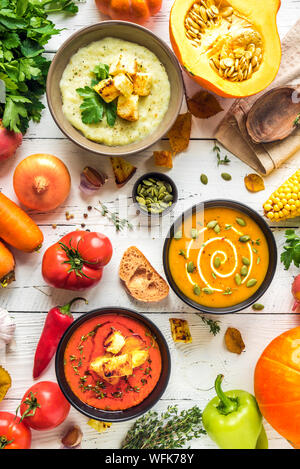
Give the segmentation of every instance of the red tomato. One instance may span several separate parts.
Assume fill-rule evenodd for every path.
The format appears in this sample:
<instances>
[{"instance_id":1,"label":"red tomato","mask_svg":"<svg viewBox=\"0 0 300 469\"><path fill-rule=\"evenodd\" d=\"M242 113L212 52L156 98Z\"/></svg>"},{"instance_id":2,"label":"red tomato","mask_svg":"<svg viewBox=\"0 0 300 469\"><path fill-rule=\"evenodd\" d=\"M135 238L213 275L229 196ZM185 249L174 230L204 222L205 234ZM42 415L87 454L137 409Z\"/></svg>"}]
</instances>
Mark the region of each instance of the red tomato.
<instances>
[{"instance_id":1,"label":"red tomato","mask_svg":"<svg viewBox=\"0 0 300 469\"><path fill-rule=\"evenodd\" d=\"M13 414L8 412L0 412L0 449L29 449L31 445L31 431L24 423L20 421L20 418Z\"/></svg>"},{"instance_id":2,"label":"red tomato","mask_svg":"<svg viewBox=\"0 0 300 469\"><path fill-rule=\"evenodd\" d=\"M62 393L57 383L49 381L43 381L35 384L26 392L22 399L20 409L21 417L26 425L36 430L47 430L55 428L65 420L69 413L70 405Z\"/></svg>"},{"instance_id":3,"label":"red tomato","mask_svg":"<svg viewBox=\"0 0 300 469\"><path fill-rule=\"evenodd\" d=\"M42 265L42 273L45 281L53 287L78 291L84 290L97 284L102 278L103 267L109 262L112 256L112 246L110 240L104 235L100 233L83 231L74 231L65 236L57 243L48 248L44 255Z\"/></svg>"}]
</instances>

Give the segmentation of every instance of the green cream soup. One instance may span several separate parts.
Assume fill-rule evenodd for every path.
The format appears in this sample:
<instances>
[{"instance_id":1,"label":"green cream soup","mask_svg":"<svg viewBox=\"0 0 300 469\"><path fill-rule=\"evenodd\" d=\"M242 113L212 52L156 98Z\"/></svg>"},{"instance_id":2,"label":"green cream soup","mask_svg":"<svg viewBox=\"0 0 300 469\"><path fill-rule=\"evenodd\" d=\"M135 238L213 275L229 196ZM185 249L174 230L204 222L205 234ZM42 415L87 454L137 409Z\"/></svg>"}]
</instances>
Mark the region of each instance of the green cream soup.
<instances>
[{"instance_id":1,"label":"green cream soup","mask_svg":"<svg viewBox=\"0 0 300 469\"><path fill-rule=\"evenodd\" d=\"M73 126L82 132L85 137L91 140L111 146L124 145L143 139L157 128L162 120L168 108L170 97L170 85L165 68L154 54L146 48L137 44L115 38L107 37L80 49L72 57L63 73L60 85L63 103L63 111L66 117ZM95 124L86 124L82 123L80 107L82 99L75 89L90 86L93 75L92 70L100 63L104 63L110 66L121 55L126 59L135 59L141 71L151 74L152 80L151 93L147 96L139 98L139 119L133 123L117 117L114 127L108 125L105 118Z\"/></svg>"}]
</instances>

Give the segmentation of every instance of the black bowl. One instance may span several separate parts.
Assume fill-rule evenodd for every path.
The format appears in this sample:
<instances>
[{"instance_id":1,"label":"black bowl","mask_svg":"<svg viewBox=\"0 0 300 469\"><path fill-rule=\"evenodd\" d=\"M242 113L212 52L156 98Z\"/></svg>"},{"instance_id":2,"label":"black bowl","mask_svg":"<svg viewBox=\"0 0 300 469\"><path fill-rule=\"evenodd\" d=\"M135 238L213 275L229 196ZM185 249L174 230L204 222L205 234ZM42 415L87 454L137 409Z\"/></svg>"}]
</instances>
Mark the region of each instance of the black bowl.
<instances>
[{"instance_id":1,"label":"black bowl","mask_svg":"<svg viewBox=\"0 0 300 469\"><path fill-rule=\"evenodd\" d=\"M57 380L61 390L72 406L81 413L92 419L109 422L117 422L126 421L140 416L146 412L153 406L154 406L161 397L167 387L170 375L171 367L170 353L165 339L160 331L154 323L143 315L131 310L114 307L106 307L97 309L83 315L73 322L64 334L59 343L56 355L55 366ZM66 379L64 371L64 356L65 350L70 338L77 328L87 321L94 317L108 314L116 314L132 318L144 324L153 334L156 338L161 353L162 361L162 370L159 380L154 389L141 403L131 408L119 411L109 411L97 409L82 402L72 391Z\"/></svg>"},{"instance_id":2,"label":"black bowl","mask_svg":"<svg viewBox=\"0 0 300 469\"><path fill-rule=\"evenodd\" d=\"M188 305L204 313L215 314L222 314L235 313L252 305L264 294L270 285L275 274L277 263L277 249L275 239L272 232L264 219L255 211L246 205L236 201L223 199L216 199L203 202L195 205L186 211L173 223L165 240L163 251L163 263L166 277L171 287L178 297L182 299ZM269 266L264 280L259 289L250 297L242 302L232 306L224 308L210 308L199 304L189 298L179 289L172 276L169 264L169 251L170 243L174 235L181 225L184 218L206 208L213 208L216 207L231 208L243 212L254 220L261 229L265 236L268 244L269 252Z\"/></svg>"},{"instance_id":3,"label":"black bowl","mask_svg":"<svg viewBox=\"0 0 300 469\"><path fill-rule=\"evenodd\" d=\"M176 186L173 180L167 175L163 173L157 172L150 172L145 174L138 178L133 187L132 196L134 202L137 206L141 213L142 214L147 216L150 218L155 218L164 216L166 214L171 212L174 208L178 200L178 191ZM142 210L139 204L136 199L137 193L137 189L140 183L145 179L149 179L150 177L155 179L164 181L170 184L172 188L173 201L172 205L167 208L160 213L159 214L155 214Z\"/></svg>"}]
</instances>

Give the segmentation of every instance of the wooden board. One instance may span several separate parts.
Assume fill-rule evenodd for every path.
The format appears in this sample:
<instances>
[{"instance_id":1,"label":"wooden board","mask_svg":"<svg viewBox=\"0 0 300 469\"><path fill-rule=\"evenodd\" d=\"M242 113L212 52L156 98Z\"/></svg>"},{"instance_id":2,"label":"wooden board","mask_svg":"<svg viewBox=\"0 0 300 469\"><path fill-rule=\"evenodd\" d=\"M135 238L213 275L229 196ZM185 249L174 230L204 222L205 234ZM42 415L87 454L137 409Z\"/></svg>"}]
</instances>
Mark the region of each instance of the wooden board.
<instances>
[{"instance_id":1,"label":"wooden board","mask_svg":"<svg viewBox=\"0 0 300 469\"><path fill-rule=\"evenodd\" d=\"M198 202L218 197L237 199L262 213L262 203L275 188L299 167L299 154L294 156L279 169L265 179L266 191L255 194L248 193L244 186L243 177L251 171L246 165L228 153L231 162L226 171L232 175L232 181L228 182L221 179L220 174L225 167L217 167L216 156L213 151L213 132L222 116L204 121L194 119L190 144L188 150L175 158L174 167L168 174L174 179L179 191L179 200L171 216L164 217L162 225L148 226L147 219L136 214L136 208L132 202L132 188L135 178L153 169L152 149L165 149L168 142L164 139L151 149L129 159L138 167L136 177L121 189L116 189L109 160L84 152L66 139L58 129L46 108L39 125L31 125L22 146L15 157L0 167L0 190L16 201L12 186L12 173L19 161L30 154L42 152L53 153L66 163L72 175L72 192L64 205L52 213L31 213L45 234L45 242L40 252L28 255L14 251L17 263L16 282L0 292L0 306L8 309L15 318L17 323L16 342L13 349L1 360L12 375L13 386L0 406L0 410L15 411L23 394L32 383L32 365L35 349L47 312L53 305L66 303L72 296L71 292L55 290L46 285L41 276L41 259L46 249L63 235L85 223L86 228L103 232L110 237L114 247L114 256L109 266L105 269L103 279L99 286L87 293L89 304L75 306L76 316L94 308L108 306L123 306L143 312L154 321L164 334L170 347L173 367L170 383L156 410L163 410L170 404L176 403L182 409L196 404L203 408L213 395L212 386L216 375L221 371L225 376L224 387L228 389L239 388L253 392L253 371L259 355L270 340L282 332L299 324L299 314L291 314L292 298L290 291L291 279L298 271L292 267L287 273L279 263L276 276L269 290L260 301L265 305L264 313L256 313L250 308L234 315L220 316L221 333L213 337L199 316L177 298L173 292L159 305L144 306L130 299L118 280L118 265L124 250L130 245L138 246L162 275L162 245L171 221L185 209ZM60 448L60 437L66 427L72 423L80 425L84 433L83 448L118 448L131 423L115 424L106 433L99 435L86 424L87 419L73 409L66 422L58 429L48 432L33 432L33 448ZM95 8L93 0L79 4L80 13L73 17L55 16L58 27L67 28L49 42L46 53L50 58L69 35L83 27L104 19ZM78 190L80 171L87 165L106 171L109 177L108 182L98 195L91 197L83 196ZM168 317L184 317L189 321L193 338L193 344L175 346L170 335ZM134 230L116 233L114 226L96 210L99 199L112 210L120 209L120 215L130 219L134 226ZM285 0L278 15L281 38L299 17L300 1ZM228 326L237 327L242 333L246 346L245 352L240 356L233 355L225 350L223 342L224 332ZM168 42L168 16L172 1L164 0L162 11L145 25ZM298 219L272 227L280 253L284 242L284 230L286 226L299 227ZM290 448L289 444L266 424L271 448ZM214 448L214 444L205 436L191 443L192 448ZM188 94L192 94L197 87L191 80L185 77ZM200 184L200 175L203 171L207 174L209 181L207 187ZM53 365L42 378L54 380L55 376ZM227 109L233 101L220 98L223 108ZM65 215L67 211L75 216L67 222ZM89 204L94 208L87 212Z\"/></svg>"}]
</instances>

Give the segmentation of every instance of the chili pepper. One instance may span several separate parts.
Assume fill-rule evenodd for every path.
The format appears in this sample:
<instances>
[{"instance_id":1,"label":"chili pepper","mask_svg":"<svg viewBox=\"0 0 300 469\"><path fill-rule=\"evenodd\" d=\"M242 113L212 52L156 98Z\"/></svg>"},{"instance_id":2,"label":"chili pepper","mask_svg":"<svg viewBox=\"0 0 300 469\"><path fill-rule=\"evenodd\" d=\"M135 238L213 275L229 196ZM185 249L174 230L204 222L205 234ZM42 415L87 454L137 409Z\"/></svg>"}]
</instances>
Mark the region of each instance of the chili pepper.
<instances>
[{"instance_id":1,"label":"chili pepper","mask_svg":"<svg viewBox=\"0 0 300 469\"><path fill-rule=\"evenodd\" d=\"M74 319L70 311L70 309L73 303L78 300L82 300L86 302L85 298L76 297L64 306L56 306L49 311L45 321L44 327L36 350L34 362L33 377L34 379L38 378L49 364L56 351L59 342L66 329L70 326Z\"/></svg>"},{"instance_id":2,"label":"chili pepper","mask_svg":"<svg viewBox=\"0 0 300 469\"><path fill-rule=\"evenodd\" d=\"M203 415L203 424L205 429L212 440L222 449L267 449L268 444L265 432L262 423L262 417L255 398L252 394L241 390L235 390L224 392L221 387L221 383L223 379L223 375L218 375L215 382L215 388L217 396L210 401L204 410Z\"/></svg>"}]
</instances>

